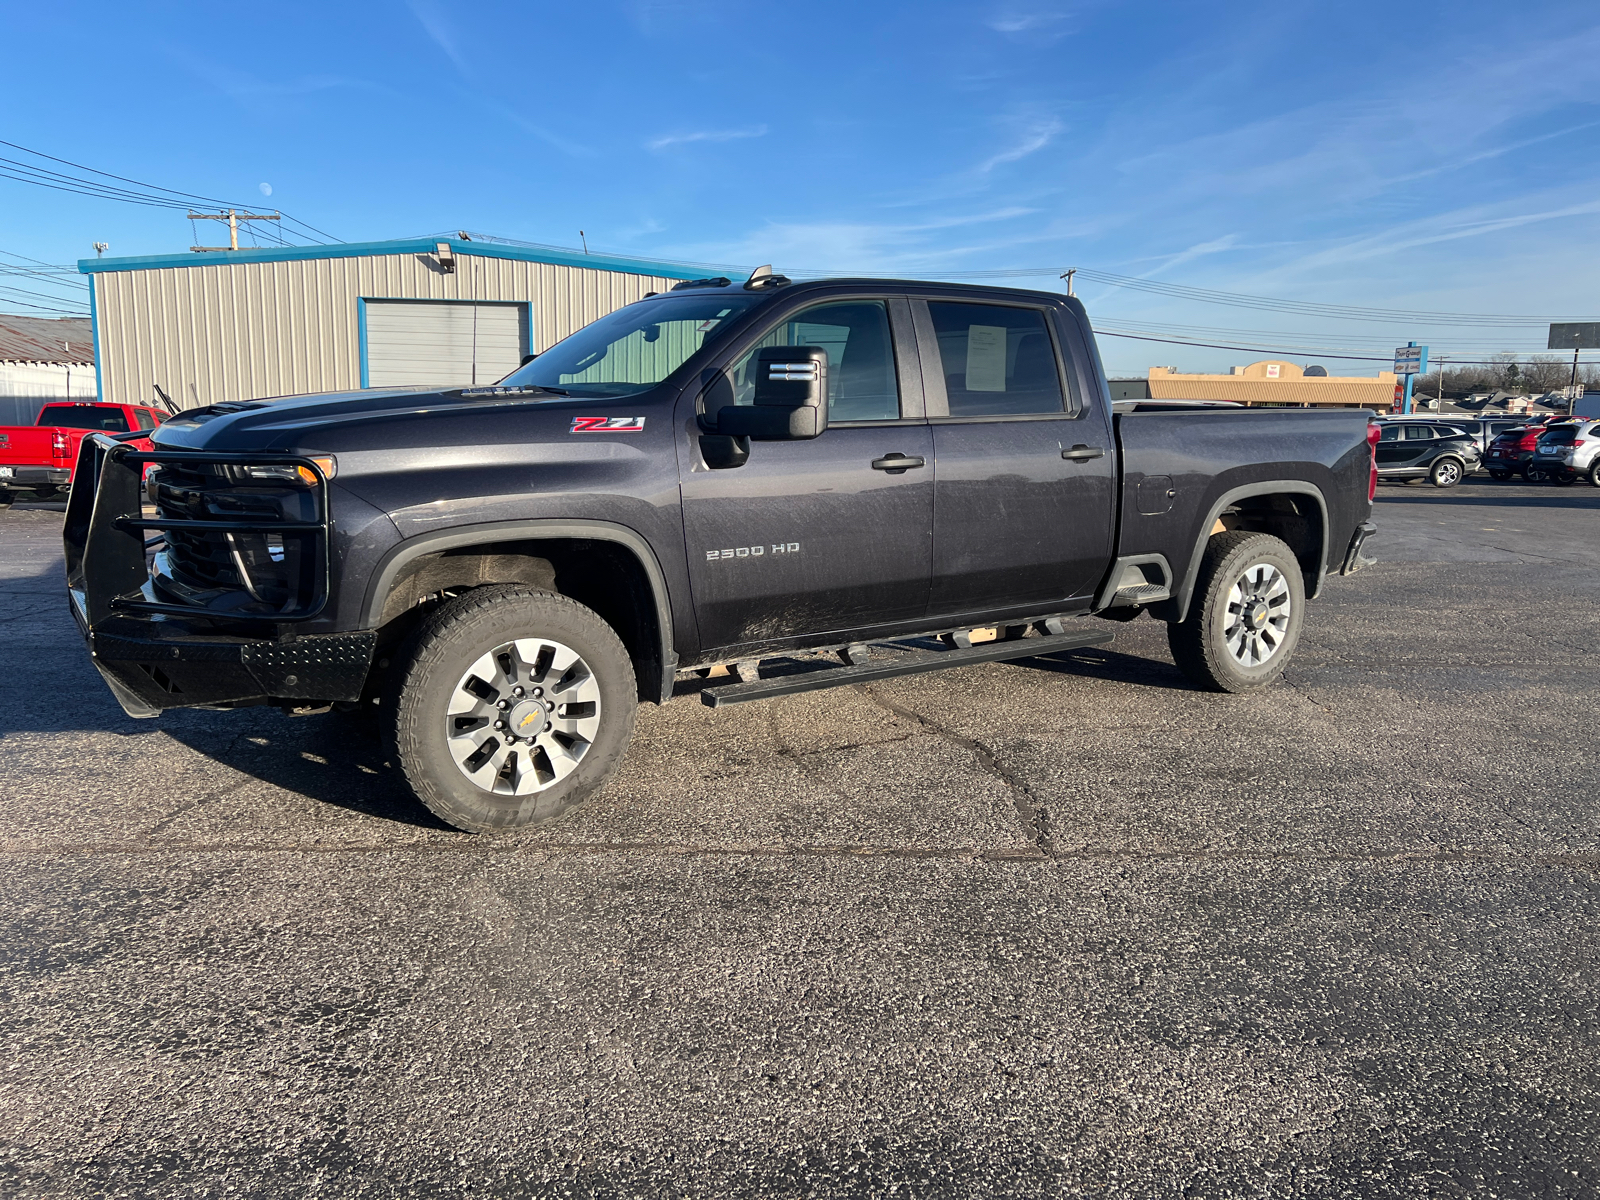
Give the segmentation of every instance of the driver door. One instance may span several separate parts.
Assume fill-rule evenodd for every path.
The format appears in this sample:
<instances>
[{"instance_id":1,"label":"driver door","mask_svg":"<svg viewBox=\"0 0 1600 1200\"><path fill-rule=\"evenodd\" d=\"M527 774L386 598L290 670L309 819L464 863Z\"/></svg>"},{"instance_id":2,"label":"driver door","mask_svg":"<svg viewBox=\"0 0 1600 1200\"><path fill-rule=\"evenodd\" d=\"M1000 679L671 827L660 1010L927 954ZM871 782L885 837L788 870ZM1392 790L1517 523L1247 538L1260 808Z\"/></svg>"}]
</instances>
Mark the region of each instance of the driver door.
<instances>
[{"instance_id":1,"label":"driver door","mask_svg":"<svg viewBox=\"0 0 1600 1200\"><path fill-rule=\"evenodd\" d=\"M828 354L828 426L816 439L750 441L748 459L738 466L712 468L701 451L695 417L683 421L681 489L690 580L703 653L813 639L921 617L927 608L931 575L934 465L932 437L924 416L908 307L902 298L841 298L793 311L737 351L733 364L706 391L701 402L748 402L755 351L768 346L821 346Z\"/></svg>"}]
</instances>

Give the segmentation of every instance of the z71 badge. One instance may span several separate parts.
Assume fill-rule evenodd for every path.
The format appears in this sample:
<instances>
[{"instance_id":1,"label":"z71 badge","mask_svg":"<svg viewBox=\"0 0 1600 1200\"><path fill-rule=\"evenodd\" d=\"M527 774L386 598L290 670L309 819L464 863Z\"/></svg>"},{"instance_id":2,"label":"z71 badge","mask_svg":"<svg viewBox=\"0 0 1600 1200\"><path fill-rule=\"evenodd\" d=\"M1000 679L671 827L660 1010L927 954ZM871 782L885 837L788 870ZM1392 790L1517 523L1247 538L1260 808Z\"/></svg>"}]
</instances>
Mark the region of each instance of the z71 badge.
<instances>
[{"instance_id":1,"label":"z71 badge","mask_svg":"<svg viewBox=\"0 0 1600 1200\"><path fill-rule=\"evenodd\" d=\"M572 420L570 433L623 433L642 432L646 418L642 416L627 417L575 416Z\"/></svg>"}]
</instances>

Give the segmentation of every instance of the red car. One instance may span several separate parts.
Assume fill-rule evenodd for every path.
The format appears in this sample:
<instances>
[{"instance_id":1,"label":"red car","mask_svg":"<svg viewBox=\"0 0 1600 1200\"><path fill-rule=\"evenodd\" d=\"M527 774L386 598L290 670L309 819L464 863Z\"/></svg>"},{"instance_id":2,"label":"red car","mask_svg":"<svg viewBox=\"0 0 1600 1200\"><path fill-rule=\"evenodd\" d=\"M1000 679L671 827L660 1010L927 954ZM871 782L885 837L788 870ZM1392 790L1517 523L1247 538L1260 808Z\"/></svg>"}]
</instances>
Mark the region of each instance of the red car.
<instances>
[{"instance_id":1,"label":"red car","mask_svg":"<svg viewBox=\"0 0 1600 1200\"><path fill-rule=\"evenodd\" d=\"M146 406L90 402L59 402L45 405L32 426L0 426L0 507L8 507L19 494L31 494L40 499L49 499L69 489L81 439L89 432L125 433L135 430L150 430L166 419L167 414ZM150 448L147 439L135 440L140 449Z\"/></svg>"}]
</instances>

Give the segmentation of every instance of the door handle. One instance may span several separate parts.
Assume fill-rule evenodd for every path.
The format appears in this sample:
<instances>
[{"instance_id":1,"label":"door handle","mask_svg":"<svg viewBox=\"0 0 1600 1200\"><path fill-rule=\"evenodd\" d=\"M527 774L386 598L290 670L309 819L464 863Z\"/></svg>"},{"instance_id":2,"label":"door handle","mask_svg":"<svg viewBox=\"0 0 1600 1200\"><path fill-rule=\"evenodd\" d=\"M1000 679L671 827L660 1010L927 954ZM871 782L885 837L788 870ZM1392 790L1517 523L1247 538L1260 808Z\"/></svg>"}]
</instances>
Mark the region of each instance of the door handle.
<instances>
[{"instance_id":1,"label":"door handle","mask_svg":"<svg viewBox=\"0 0 1600 1200\"><path fill-rule=\"evenodd\" d=\"M902 472L908 469L922 468L925 464L925 459L921 456L909 456L898 453L893 453L873 460L871 464L873 469L894 473Z\"/></svg>"},{"instance_id":2,"label":"door handle","mask_svg":"<svg viewBox=\"0 0 1600 1200\"><path fill-rule=\"evenodd\" d=\"M1097 447L1091 447L1085 444L1077 444L1069 449L1065 448L1061 449L1061 457L1066 460L1081 461L1102 457L1105 452L1103 448Z\"/></svg>"}]
</instances>

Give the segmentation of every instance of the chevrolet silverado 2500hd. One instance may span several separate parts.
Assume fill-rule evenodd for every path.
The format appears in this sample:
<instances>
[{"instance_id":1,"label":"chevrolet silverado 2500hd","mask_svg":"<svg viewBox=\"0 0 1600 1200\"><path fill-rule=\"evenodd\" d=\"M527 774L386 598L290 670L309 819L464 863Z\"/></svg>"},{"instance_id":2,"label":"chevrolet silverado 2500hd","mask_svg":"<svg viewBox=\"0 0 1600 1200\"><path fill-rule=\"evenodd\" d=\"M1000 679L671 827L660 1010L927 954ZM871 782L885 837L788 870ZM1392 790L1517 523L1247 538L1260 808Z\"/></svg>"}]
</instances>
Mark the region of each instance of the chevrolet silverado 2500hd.
<instances>
[{"instance_id":1,"label":"chevrolet silverado 2500hd","mask_svg":"<svg viewBox=\"0 0 1600 1200\"><path fill-rule=\"evenodd\" d=\"M354 704L383 718L397 763L423 803L454 826L484 832L552 819L597 791L625 753L639 700L666 701L681 671L735 663L738 681L703 689L714 706L943 667L1045 654L1110 641L1107 623L1146 611L1167 623L1176 663L1201 687L1242 692L1274 681L1293 655L1307 607L1329 575L1354 571L1370 526L1374 429L1364 412L1138 406L1114 413L1086 314L1075 298L1028 291L869 279L793 283L762 268L745 283L700 279L630 304L563 339L493 387L379 391L212 404L168 419L146 452L102 434L86 439L64 527L70 602L95 663L128 713L269 703L300 712Z\"/></svg>"}]
</instances>

